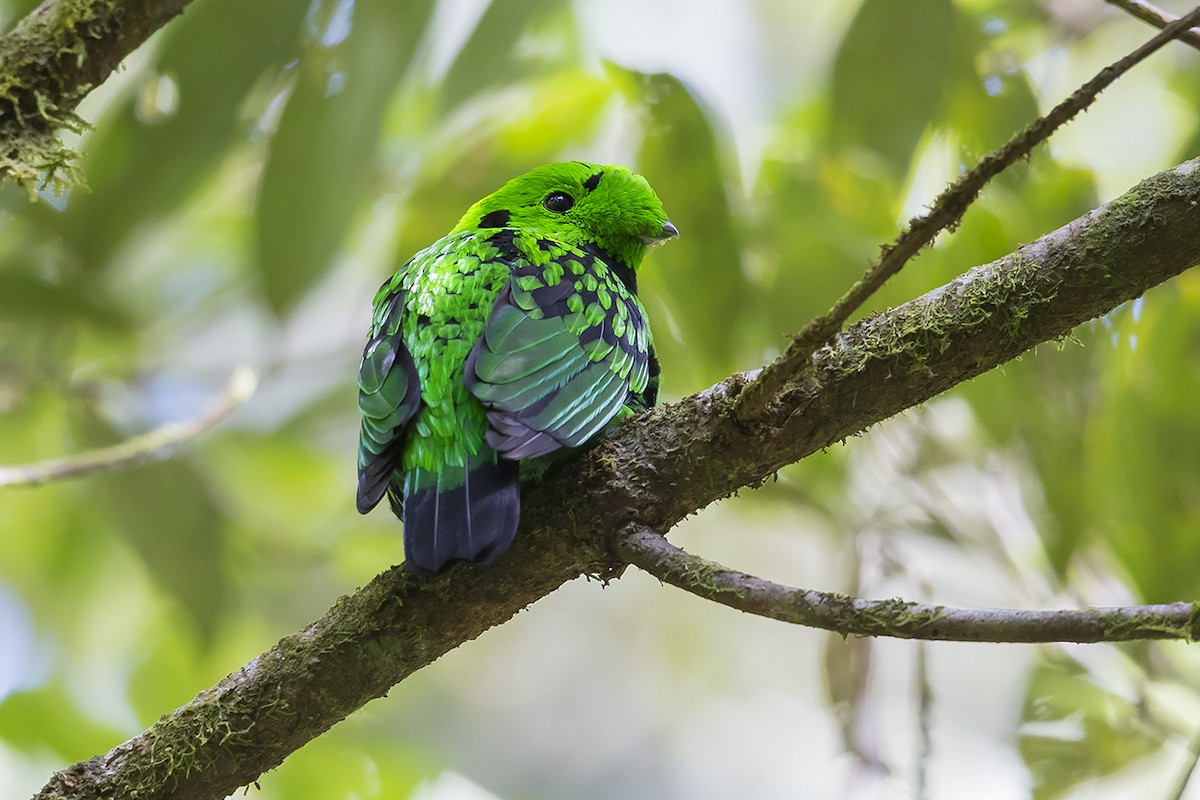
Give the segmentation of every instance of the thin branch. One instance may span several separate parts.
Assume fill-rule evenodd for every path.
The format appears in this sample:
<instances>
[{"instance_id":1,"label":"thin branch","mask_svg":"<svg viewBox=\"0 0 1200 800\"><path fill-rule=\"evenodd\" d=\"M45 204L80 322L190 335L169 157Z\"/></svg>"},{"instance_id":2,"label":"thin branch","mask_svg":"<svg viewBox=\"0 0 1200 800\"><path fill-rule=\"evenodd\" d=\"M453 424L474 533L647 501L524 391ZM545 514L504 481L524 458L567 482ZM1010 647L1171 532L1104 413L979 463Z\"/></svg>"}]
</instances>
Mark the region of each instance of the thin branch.
<instances>
[{"instance_id":1,"label":"thin branch","mask_svg":"<svg viewBox=\"0 0 1200 800\"><path fill-rule=\"evenodd\" d=\"M1178 18L1143 0L1106 0L1104 1L1123 10L1141 20L1161 29L1165 28ZM1179 34L1178 40L1200 49L1200 30L1194 27Z\"/></svg>"},{"instance_id":2,"label":"thin branch","mask_svg":"<svg viewBox=\"0 0 1200 800\"><path fill-rule=\"evenodd\" d=\"M932 724L933 690L929 675L928 642L919 640L915 645L915 677L918 701L916 713L916 724L918 728L914 796L915 800L926 800L927 795L929 762L932 755Z\"/></svg>"},{"instance_id":3,"label":"thin branch","mask_svg":"<svg viewBox=\"0 0 1200 800\"><path fill-rule=\"evenodd\" d=\"M446 652L497 625L578 575L618 576L625 563L613 554L608 538L636 518L664 532L699 509L744 487L761 484L774 472L1056 337L1200 263L1200 158L1150 178L1125 195L991 265L975 268L939 289L851 326L816 354L810 390L781 399L788 407L775 424L746 427L732 417L733 402L746 377L735 375L701 393L632 418L601 445L522 492L522 525L510 550L486 570L457 567L434 580L417 579L394 567L337 604L318 620L290 636L129 741L54 774L37 797L41 800L129 797L193 800L222 798L281 763L292 752ZM1107 633L1131 635L1128 621L1118 615ZM1164 635L1150 626L1144 636Z\"/></svg>"},{"instance_id":4,"label":"thin branch","mask_svg":"<svg viewBox=\"0 0 1200 800\"><path fill-rule=\"evenodd\" d=\"M233 374L221 397L203 414L190 420L165 424L154 430L111 446L74 455L20 466L0 466L0 487L34 487L57 481L126 468L170 458L179 447L219 424L253 395L257 385L257 377L249 367L240 367Z\"/></svg>"},{"instance_id":5,"label":"thin branch","mask_svg":"<svg viewBox=\"0 0 1200 800\"><path fill-rule=\"evenodd\" d=\"M793 339L783 354L764 368L738 399L735 414L746 423L760 416L787 384L808 373L812 354L840 330L853 313L890 278L942 231L954 228L988 182L1013 163L1029 156L1033 149L1091 104L1101 92L1135 65L1200 21L1200 5L1185 16L1169 24L1158 34L1137 49L1105 68L1049 112L1017 134L1004 146L988 155L940 194L927 214L911 219L909 225L891 244L884 247L880 259L826 313L811 320Z\"/></svg>"},{"instance_id":6,"label":"thin branch","mask_svg":"<svg viewBox=\"0 0 1200 800\"><path fill-rule=\"evenodd\" d=\"M1125 641L1143 639L1170 639L1195 640L1200 632L1200 608L1188 602L1139 606L1058 610L966 609L898 600L864 600L845 595L789 587L728 568L685 551L671 544L661 535L642 526L632 525L617 539L615 545L621 557L663 581L698 596L752 614L847 635L879 636L944 641L1025 643Z\"/></svg>"}]
</instances>

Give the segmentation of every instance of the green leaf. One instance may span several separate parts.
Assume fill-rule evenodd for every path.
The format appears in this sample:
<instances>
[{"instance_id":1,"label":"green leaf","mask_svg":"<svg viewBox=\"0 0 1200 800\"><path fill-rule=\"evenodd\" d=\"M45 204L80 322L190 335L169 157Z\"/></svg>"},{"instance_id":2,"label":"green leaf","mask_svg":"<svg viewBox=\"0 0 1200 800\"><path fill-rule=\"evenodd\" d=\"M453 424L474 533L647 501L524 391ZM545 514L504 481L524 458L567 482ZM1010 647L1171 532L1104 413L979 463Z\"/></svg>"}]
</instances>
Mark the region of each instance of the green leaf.
<instances>
[{"instance_id":1,"label":"green leaf","mask_svg":"<svg viewBox=\"0 0 1200 800\"><path fill-rule=\"evenodd\" d=\"M864 0L841 44L833 67L831 97L833 141L842 147L865 148L878 154L894 176L904 176L921 137L935 115L948 79L956 24L961 24L951 0L923 0L915 3L893 0Z\"/></svg>"},{"instance_id":2,"label":"green leaf","mask_svg":"<svg viewBox=\"0 0 1200 800\"><path fill-rule=\"evenodd\" d=\"M164 30L157 70L177 99L177 109L139 117L137 97L125 102L110 118L99 121L84 167L91 192L71 195L66 216L68 243L86 266L100 270L134 229L173 210L211 177L216 163L243 137L254 121L244 108L246 100L265 73L273 76L294 53L306 4L287 0L210 0L196 4Z\"/></svg>"},{"instance_id":3,"label":"green leaf","mask_svg":"<svg viewBox=\"0 0 1200 800\"><path fill-rule=\"evenodd\" d=\"M938 120L961 142L964 158L970 164L1001 145L1038 117L1039 111L1036 96L1025 71L1016 64L1007 39L999 34L1011 24L1021 24L1020 19L1011 19L1020 10L1008 8L1002 10L975 10L974 14L960 12L954 24L950 66L944 91L944 121ZM1010 177L1019 170L1010 169L1003 174ZM1000 13L1004 21L1001 28Z\"/></svg>"},{"instance_id":4,"label":"green leaf","mask_svg":"<svg viewBox=\"0 0 1200 800\"><path fill-rule=\"evenodd\" d=\"M1082 477L1092 529L1104 538L1147 602L1166 602L1200 596L1200 536L1200 416L1196 413L1200 391L1200 370L1195 359L1200 350L1200 280L1191 272L1146 294L1145 298L1108 315L1111 333L1099 337L1098 347L1107 349L1100 384L1106 389L1099 397L1086 433L1087 454Z\"/></svg>"},{"instance_id":5,"label":"green leaf","mask_svg":"<svg viewBox=\"0 0 1200 800\"><path fill-rule=\"evenodd\" d=\"M952 391L967 398L985 429L1000 443L1015 448L1031 462L1037 477L1038 491L1048 513L1036 520L1039 537L1052 567L1061 577L1066 575L1074 553L1087 542L1090 514L1088 493L1079 471L1087 456L1083 446L1094 396L1095 366L1095 340L1086 326L1072 334L1072 339L1061 345L1046 344L1012 362L957 387Z\"/></svg>"},{"instance_id":6,"label":"green leaf","mask_svg":"<svg viewBox=\"0 0 1200 800\"><path fill-rule=\"evenodd\" d=\"M85 484L94 494L96 507L106 511L163 589L176 598L195 622L201 640L206 641L211 638L225 600L225 575L222 566L224 516L211 497L199 471L183 460L178 458L129 469L98 474L85 480ZM79 441L88 448L110 445L119 439L108 425L90 409L77 408L74 423Z\"/></svg>"},{"instance_id":7,"label":"green leaf","mask_svg":"<svg viewBox=\"0 0 1200 800\"><path fill-rule=\"evenodd\" d=\"M15 692L0 700L0 741L34 752L45 748L69 758L105 751L126 735L122 731L102 725L80 712L68 689L57 682L32 690Z\"/></svg>"},{"instance_id":8,"label":"green leaf","mask_svg":"<svg viewBox=\"0 0 1200 800\"><path fill-rule=\"evenodd\" d=\"M518 3L501 1L491 2L468 40L460 49L438 89L443 111L449 112L465 101L491 90L540 74L574 60L574 21L569 4L559 0L526 0ZM521 46L537 38L542 34L548 41L541 47ZM565 51L558 51L564 42L569 43Z\"/></svg>"},{"instance_id":9,"label":"green leaf","mask_svg":"<svg viewBox=\"0 0 1200 800\"><path fill-rule=\"evenodd\" d=\"M287 102L272 144L258 193L257 257L267 300L277 315L287 312L324 273L354 217L370 194L363 190L369 185L387 101L406 69L433 6L432 0L403 4L388 0L360 0L354 3L348 38L335 44L311 43L301 62L299 79Z\"/></svg>"},{"instance_id":10,"label":"green leaf","mask_svg":"<svg viewBox=\"0 0 1200 800\"><path fill-rule=\"evenodd\" d=\"M123 330L130 324L127 316L93 295L82 291L78 285L71 283L62 285L44 278L31 270L27 272L23 271L0 272L0 318L8 322L18 322L22 325L59 326L80 321L106 329ZM4 264L4 269L12 269L16 265ZM30 329L25 328L27 336Z\"/></svg>"},{"instance_id":11,"label":"green leaf","mask_svg":"<svg viewBox=\"0 0 1200 800\"><path fill-rule=\"evenodd\" d=\"M892 201L893 187L853 168L848 159L832 157L820 160L768 160L762 165L755 204L760 213L753 248L767 255L757 267L758 296L738 324L759 328L759 338L777 350L785 345L784 334L797 331L811 318L826 311L853 282L860 278L881 243L895 236L896 227Z\"/></svg>"},{"instance_id":12,"label":"green leaf","mask_svg":"<svg viewBox=\"0 0 1200 800\"><path fill-rule=\"evenodd\" d=\"M284 763L260 778L264 795L292 800L352 797L359 798L395 798L414 797L422 794L417 785L428 782L431 766L436 766L441 756L425 747L415 747L388 731L374 730L360 722L361 715L357 715L288 757Z\"/></svg>"},{"instance_id":13,"label":"green leaf","mask_svg":"<svg viewBox=\"0 0 1200 800\"><path fill-rule=\"evenodd\" d=\"M1039 666L1032 675L1026 696L1019 750L1033 778L1035 800L1050 800L1063 796L1080 783L1114 773L1155 750L1162 744L1163 732L1144 721L1137 703L1105 689L1104 685L1073 662L1061 659L1054 663Z\"/></svg>"},{"instance_id":14,"label":"green leaf","mask_svg":"<svg viewBox=\"0 0 1200 800\"><path fill-rule=\"evenodd\" d=\"M644 111L646 122L637 167L662 199L669 218L680 231L680 237L654 250L648 257L649 268L641 271L642 295L655 326L655 342L664 363L672 366L663 372L673 383L688 369L693 370L687 385L713 381L735 367L739 340L731 314L742 308L749 291L741 250L741 233L731 207L732 154L728 152L725 132L692 89L674 75L646 74L609 66L633 104ZM655 305L662 305L674 326L657 314Z\"/></svg>"}]
</instances>

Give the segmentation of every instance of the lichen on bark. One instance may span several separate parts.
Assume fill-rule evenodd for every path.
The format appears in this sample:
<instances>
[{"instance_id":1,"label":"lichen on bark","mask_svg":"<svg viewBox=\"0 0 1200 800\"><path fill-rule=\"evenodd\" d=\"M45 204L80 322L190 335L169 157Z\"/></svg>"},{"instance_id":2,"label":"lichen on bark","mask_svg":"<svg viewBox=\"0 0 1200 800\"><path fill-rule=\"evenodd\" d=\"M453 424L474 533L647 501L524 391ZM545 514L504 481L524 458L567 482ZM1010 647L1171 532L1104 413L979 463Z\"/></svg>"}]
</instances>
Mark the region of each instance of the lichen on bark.
<instances>
[{"instance_id":1,"label":"lichen on bark","mask_svg":"<svg viewBox=\"0 0 1200 800\"><path fill-rule=\"evenodd\" d=\"M143 43L148 36L188 6L188 0L46 0L0 39L0 179L11 179L31 192L41 185L57 191L78 184L82 177L74 165L78 154L63 144L58 135L62 131L82 132L88 125L75 111L80 101L116 69L123 58Z\"/></svg>"}]
</instances>

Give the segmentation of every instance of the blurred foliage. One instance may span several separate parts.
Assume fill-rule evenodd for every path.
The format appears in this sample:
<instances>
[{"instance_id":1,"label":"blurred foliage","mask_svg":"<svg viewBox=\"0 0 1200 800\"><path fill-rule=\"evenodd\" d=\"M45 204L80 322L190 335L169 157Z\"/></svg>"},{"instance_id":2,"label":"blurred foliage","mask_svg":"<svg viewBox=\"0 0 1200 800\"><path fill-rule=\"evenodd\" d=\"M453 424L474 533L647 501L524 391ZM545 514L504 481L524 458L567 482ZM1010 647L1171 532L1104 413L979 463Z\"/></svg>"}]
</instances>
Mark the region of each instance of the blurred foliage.
<instances>
[{"instance_id":1,"label":"blurred foliage","mask_svg":"<svg viewBox=\"0 0 1200 800\"><path fill-rule=\"evenodd\" d=\"M786 335L829 306L944 184L1103 65L1149 37L1150 29L1111 10L1036 0L949 0L715 4L702 15L685 3L470 0L197 0L80 109L96 126L80 143L88 187L60 197L0 189L0 462L17 464L85 450L200 411L239 364L262 372L261 391L232 421L169 462L0 497L0 794L30 794L55 767L102 752L190 698L401 556L397 524L384 512L362 519L353 512L354 377L373 288L413 252L446 232L470 203L531 165L562 158L626 162L650 178L683 236L650 255L642 285L664 367L664 396L680 397L777 354ZM911 643L841 640L726 615L629 576L603 595L575 586L411 679L261 780L264 798L477 797L550 797L905 796L919 768L940 796L1116 797L1136 778L1140 796L1165 796L1186 771L1200 702L1200 658L1182 646L1015 649L929 646L933 707L930 763L916 764L917 699ZM800 585L969 605L1043 605L1175 600L1200 595L1200 275L1191 274L860 438L781 472L779 482L699 515L679 535L698 551ZM999 177L962 223L882 290L865 313L907 300L1095 208L1130 156L1117 132L1087 115L1070 135ZM1123 81L1122 117L1164 169L1200 149L1198 56L1172 46ZM1161 133L1139 120L1160 118L1166 101L1183 127ZM0 0L0 18L10 25L35 3Z\"/></svg>"},{"instance_id":2,"label":"blurred foliage","mask_svg":"<svg viewBox=\"0 0 1200 800\"><path fill-rule=\"evenodd\" d=\"M1124 697L1110 688L1087 680L1087 671L1066 659L1056 659L1038 667L1031 677L1020 746L1033 776L1035 798L1060 797L1073 787L1088 780L1114 772L1162 746L1164 735L1142 713L1135 698Z\"/></svg>"}]
</instances>

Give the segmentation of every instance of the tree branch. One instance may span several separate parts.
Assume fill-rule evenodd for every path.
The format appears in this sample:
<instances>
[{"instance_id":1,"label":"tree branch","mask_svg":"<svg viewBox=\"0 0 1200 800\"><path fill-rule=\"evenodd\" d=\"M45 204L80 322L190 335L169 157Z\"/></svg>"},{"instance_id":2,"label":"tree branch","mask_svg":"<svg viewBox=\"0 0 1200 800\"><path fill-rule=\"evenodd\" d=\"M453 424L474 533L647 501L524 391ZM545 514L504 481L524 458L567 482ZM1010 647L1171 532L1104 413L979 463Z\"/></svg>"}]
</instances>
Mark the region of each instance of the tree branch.
<instances>
[{"instance_id":1,"label":"tree branch","mask_svg":"<svg viewBox=\"0 0 1200 800\"><path fill-rule=\"evenodd\" d=\"M752 419L762 413L789 381L805 375L814 350L827 342L862 304L942 231L954 228L988 182L1013 163L1029 156L1036 146L1049 139L1053 133L1089 106L1103 90L1138 63L1200 21L1200 5L1189 13L1165 26L1160 33L1132 52L1102 70L1065 100L1017 134L1002 147L991 153L941 193L927 214L911 219L908 227L890 244L885 246L880 259L826 313L811 320L793 339L783 354L765 367L739 398L735 412L742 420Z\"/></svg>"},{"instance_id":2,"label":"tree branch","mask_svg":"<svg viewBox=\"0 0 1200 800\"><path fill-rule=\"evenodd\" d=\"M234 372L222 396L209 410L194 419L166 424L152 431L117 444L83 453L21 466L0 466L0 487L34 487L55 481L84 476L97 472L121 469L169 458L180 446L219 424L252 396L257 384L255 373L247 367L241 367Z\"/></svg>"},{"instance_id":3,"label":"tree branch","mask_svg":"<svg viewBox=\"0 0 1200 800\"><path fill-rule=\"evenodd\" d=\"M85 125L74 112L79 102L154 32L183 11L191 0L46 0L0 39L0 75L4 76L0 97L0 176L11 178L31 188L40 180L61 185L65 179L57 173L70 169L71 154L55 137L55 131L64 128L79 130Z\"/></svg>"},{"instance_id":4,"label":"tree branch","mask_svg":"<svg viewBox=\"0 0 1200 800\"><path fill-rule=\"evenodd\" d=\"M1177 18L1163 11L1156 6L1143 0L1104 0L1109 4L1120 8L1136 18L1162 29L1174 22ZM1178 35L1179 41L1186 43L1200 50L1200 29L1193 27Z\"/></svg>"},{"instance_id":5,"label":"tree branch","mask_svg":"<svg viewBox=\"0 0 1200 800\"><path fill-rule=\"evenodd\" d=\"M899 600L864 600L845 595L788 587L728 568L675 547L659 534L633 523L617 540L616 549L623 558L665 582L698 596L752 614L847 635L880 636L922 640L1019 643L1126 641L1144 639L1181 639L1194 642L1200 632L1200 605L1186 602L1140 606L1060 610L964 609Z\"/></svg>"},{"instance_id":6,"label":"tree branch","mask_svg":"<svg viewBox=\"0 0 1200 800\"><path fill-rule=\"evenodd\" d=\"M733 404L749 377L737 374L698 394L631 419L612 438L523 493L522 528L512 548L488 569L457 567L435 580L419 579L393 567L309 625L114 750L56 773L37 798L221 798L282 762L287 755L399 681L583 573L612 579L622 571L621 538L608 539L631 523L665 532L686 516L743 487L760 485L775 471L1055 338L1200 262L1200 158L1150 178L1125 195L1004 258L968 272L921 297L853 325L813 355L810 379L783 393L767 414L749 426L734 419Z\"/></svg>"}]
</instances>

